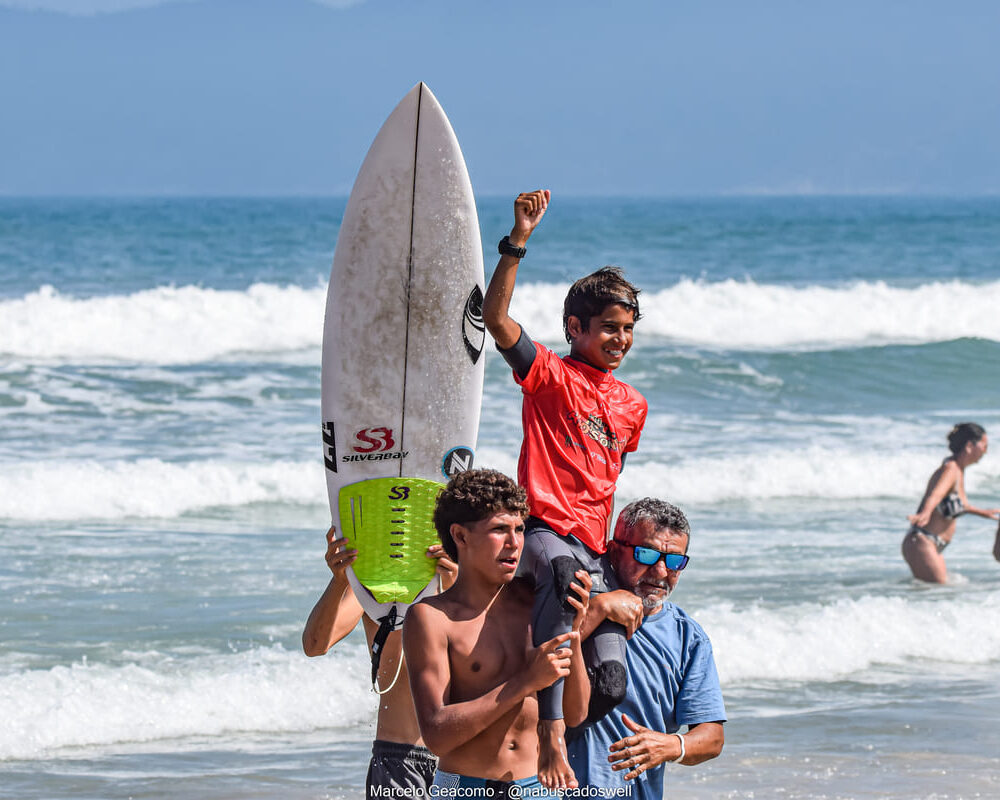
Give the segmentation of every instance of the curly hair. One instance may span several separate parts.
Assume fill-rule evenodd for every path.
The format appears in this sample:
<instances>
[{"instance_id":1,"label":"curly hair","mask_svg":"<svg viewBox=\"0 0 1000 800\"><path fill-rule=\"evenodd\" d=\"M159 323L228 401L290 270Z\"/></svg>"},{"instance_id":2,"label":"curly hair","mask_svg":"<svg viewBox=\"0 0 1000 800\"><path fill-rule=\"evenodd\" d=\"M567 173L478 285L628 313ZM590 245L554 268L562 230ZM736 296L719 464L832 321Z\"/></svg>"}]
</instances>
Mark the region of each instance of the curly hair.
<instances>
[{"instance_id":1,"label":"curly hair","mask_svg":"<svg viewBox=\"0 0 1000 800\"><path fill-rule=\"evenodd\" d=\"M615 538L626 529L631 529L644 519L650 521L656 530L670 530L676 533L687 535L690 541L691 529L685 514L679 508L668 502L648 497L629 503L620 513L616 523Z\"/></svg>"},{"instance_id":2,"label":"curly hair","mask_svg":"<svg viewBox=\"0 0 1000 800\"><path fill-rule=\"evenodd\" d=\"M948 444L950 451L956 455L962 451L969 442L978 442L986 433L985 429L976 423L970 422L963 422L955 425L947 436Z\"/></svg>"},{"instance_id":3,"label":"curly hair","mask_svg":"<svg viewBox=\"0 0 1000 800\"><path fill-rule=\"evenodd\" d=\"M640 315L638 297L640 290L626 280L622 268L615 266L605 266L593 273L578 280L570 287L564 302L563 318L564 332L567 342L572 343L572 339L569 333L568 322L571 316L578 317L583 328L588 329L591 317L599 314L610 304L620 304L633 313L633 322L638 322Z\"/></svg>"},{"instance_id":4,"label":"curly hair","mask_svg":"<svg viewBox=\"0 0 1000 800\"><path fill-rule=\"evenodd\" d=\"M438 496L433 516L433 522L445 551L451 559L457 561L458 557L457 547L451 534L451 525L456 523L465 525L483 520L496 513L511 513L526 517L529 512L525 490L504 474L492 469L475 469L462 472L453 477Z\"/></svg>"}]
</instances>

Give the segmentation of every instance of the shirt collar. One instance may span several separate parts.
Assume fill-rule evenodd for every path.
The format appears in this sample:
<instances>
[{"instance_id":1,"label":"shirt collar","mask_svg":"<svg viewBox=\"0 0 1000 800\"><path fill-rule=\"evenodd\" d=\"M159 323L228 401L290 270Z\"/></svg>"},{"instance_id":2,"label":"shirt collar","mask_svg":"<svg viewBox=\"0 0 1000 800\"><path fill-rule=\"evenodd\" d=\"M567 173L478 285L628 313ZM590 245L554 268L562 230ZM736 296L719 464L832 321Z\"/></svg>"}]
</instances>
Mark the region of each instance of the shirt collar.
<instances>
[{"instance_id":1,"label":"shirt collar","mask_svg":"<svg viewBox=\"0 0 1000 800\"><path fill-rule=\"evenodd\" d=\"M569 353L564 359L589 378L594 383L599 384L612 381L614 380L611 370L605 370L595 367L583 360Z\"/></svg>"}]
</instances>

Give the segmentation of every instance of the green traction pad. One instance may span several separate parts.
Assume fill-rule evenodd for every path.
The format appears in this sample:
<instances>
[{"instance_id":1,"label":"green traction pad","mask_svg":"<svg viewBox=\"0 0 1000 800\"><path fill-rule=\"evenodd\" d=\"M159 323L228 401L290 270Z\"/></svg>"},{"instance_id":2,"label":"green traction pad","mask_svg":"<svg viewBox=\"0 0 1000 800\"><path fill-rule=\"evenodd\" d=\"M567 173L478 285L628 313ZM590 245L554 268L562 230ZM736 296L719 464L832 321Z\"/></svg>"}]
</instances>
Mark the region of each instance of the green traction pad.
<instances>
[{"instance_id":1,"label":"green traction pad","mask_svg":"<svg viewBox=\"0 0 1000 800\"><path fill-rule=\"evenodd\" d=\"M354 573L379 603L411 603L434 576L436 562L426 556L429 545L440 543L432 522L433 509L442 484L424 479L391 477L366 480L345 486L339 491L338 506L341 529L344 535L358 551L358 557L353 566Z\"/></svg>"}]
</instances>

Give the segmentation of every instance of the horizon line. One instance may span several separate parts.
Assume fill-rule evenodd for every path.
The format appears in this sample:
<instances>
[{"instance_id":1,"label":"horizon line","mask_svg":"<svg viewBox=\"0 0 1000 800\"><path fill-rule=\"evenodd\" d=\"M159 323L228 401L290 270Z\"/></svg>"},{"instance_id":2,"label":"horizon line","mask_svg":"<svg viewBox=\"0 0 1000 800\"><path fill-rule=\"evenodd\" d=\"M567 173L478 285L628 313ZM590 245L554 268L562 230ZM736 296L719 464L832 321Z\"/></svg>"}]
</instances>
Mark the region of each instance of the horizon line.
<instances>
[{"instance_id":1,"label":"horizon line","mask_svg":"<svg viewBox=\"0 0 1000 800\"><path fill-rule=\"evenodd\" d=\"M694 192L661 194L609 192L559 193L560 199L678 200L771 199L955 199L1000 199L1000 191L964 192L879 192L869 191L847 192L728 192ZM351 193L319 192L235 193L139 192L42 192L20 193L0 191L0 200L67 200L76 199L137 200L248 200L347 199ZM509 199L510 193L483 192L475 194L476 198L489 199Z\"/></svg>"}]
</instances>

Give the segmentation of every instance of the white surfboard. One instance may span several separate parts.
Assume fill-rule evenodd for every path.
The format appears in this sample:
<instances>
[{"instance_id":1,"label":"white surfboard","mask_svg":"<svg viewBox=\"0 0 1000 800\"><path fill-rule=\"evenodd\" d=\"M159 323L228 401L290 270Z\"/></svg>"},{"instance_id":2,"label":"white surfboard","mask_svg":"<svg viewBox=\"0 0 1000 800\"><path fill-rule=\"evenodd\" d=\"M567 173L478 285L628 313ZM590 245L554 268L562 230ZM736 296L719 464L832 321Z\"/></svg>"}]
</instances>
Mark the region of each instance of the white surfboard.
<instances>
[{"instance_id":1,"label":"white surfboard","mask_svg":"<svg viewBox=\"0 0 1000 800\"><path fill-rule=\"evenodd\" d=\"M453 475L473 466L482 397L485 331L482 316L484 276L480 234L472 188L458 141L439 103L422 82L403 98L379 131L361 167L351 193L337 241L327 298L322 359L322 412L325 471L333 522L350 537L352 521L361 523L362 492L351 493L358 482L384 478L417 478L445 483ZM350 570L351 585L366 611L376 621L395 607L401 622L406 602L379 602ZM407 548L379 554L391 571ZM364 498L365 520L373 520L371 492ZM346 523L338 511L342 489L348 513ZM398 497L404 492L390 484L388 493ZM410 556L428 562L422 548ZM397 502L394 515L401 517L404 508ZM419 529L422 520L409 521Z\"/></svg>"}]
</instances>

